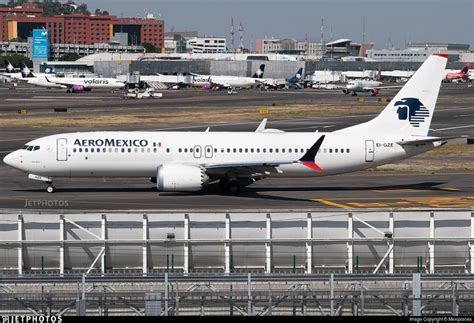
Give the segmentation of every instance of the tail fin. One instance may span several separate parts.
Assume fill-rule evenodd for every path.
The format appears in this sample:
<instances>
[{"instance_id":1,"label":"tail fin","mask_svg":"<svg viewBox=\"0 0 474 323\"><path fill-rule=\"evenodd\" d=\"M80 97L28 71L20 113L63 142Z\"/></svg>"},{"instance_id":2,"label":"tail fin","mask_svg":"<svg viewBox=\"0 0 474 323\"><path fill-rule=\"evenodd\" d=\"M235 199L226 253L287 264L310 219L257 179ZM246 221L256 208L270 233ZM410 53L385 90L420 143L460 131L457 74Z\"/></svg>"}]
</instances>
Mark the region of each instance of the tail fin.
<instances>
[{"instance_id":1,"label":"tail fin","mask_svg":"<svg viewBox=\"0 0 474 323\"><path fill-rule=\"evenodd\" d=\"M255 78L263 78L265 68L265 64L261 64L259 68L257 70L253 75L252 77Z\"/></svg>"},{"instance_id":2,"label":"tail fin","mask_svg":"<svg viewBox=\"0 0 474 323\"><path fill-rule=\"evenodd\" d=\"M468 74L470 67L471 69L471 64L467 63L461 70L460 72L463 74Z\"/></svg>"},{"instance_id":3,"label":"tail fin","mask_svg":"<svg viewBox=\"0 0 474 323\"><path fill-rule=\"evenodd\" d=\"M55 74L55 72L54 68L50 67L46 62L43 63L44 69L45 74Z\"/></svg>"},{"instance_id":4,"label":"tail fin","mask_svg":"<svg viewBox=\"0 0 474 323\"><path fill-rule=\"evenodd\" d=\"M442 79L444 78L444 73L447 61L447 54L433 54L427 59L379 115L373 119L365 123L340 130L340 132L363 133L398 133L402 136L409 136L413 135L424 136L428 134L436 103Z\"/></svg>"},{"instance_id":5,"label":"tail fin","mask_svg":"<svg viewBox=\"0 0 474 323\"><path fill-rule=\"evenodd\" d=\"M4 63L5 67L5 71L8 73L13 73L14 69L13 65L7 60L6 59Z\"/></svg>"},{"instance_id":6,"label":"tail fin","mask_svg":"<svg viewBox=\"0 0 474 323\"><path fill-rule=\"evenodd\" d=\"M299 68L295 75L296 79L299 80L302 78L303 70L303 68Z\"/></svg>"},{"instance_id":7,"label":"tail fin","mask_svg":"<svg viewBox=\"0 0 474 323\"><path fill-rule=\"evenodd\" d=\"M379 67L376 74L375 73L374 80L377 81L381 81L381 68Z\"/></svg>"},{"instance_id":8,"label":"tail fin","mask_svg":"<svg viewBox=\"0 0 474 323\"><path fill-rule=\"evenodd\" d=\"M34 76L29 69L24 63L22 63L20 64L21 68L21 73L23 78L27 78L34 77Z\"/></svg>"}]
</instances>

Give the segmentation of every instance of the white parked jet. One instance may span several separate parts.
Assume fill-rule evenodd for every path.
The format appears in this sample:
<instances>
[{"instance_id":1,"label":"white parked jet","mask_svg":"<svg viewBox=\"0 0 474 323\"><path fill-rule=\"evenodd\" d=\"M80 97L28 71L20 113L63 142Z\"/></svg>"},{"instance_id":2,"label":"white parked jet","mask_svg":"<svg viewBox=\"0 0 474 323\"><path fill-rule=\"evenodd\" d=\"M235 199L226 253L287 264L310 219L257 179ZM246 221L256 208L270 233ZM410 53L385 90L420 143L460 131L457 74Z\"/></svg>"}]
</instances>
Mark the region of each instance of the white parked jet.
<instances>
[{"instance_id":1,"label":"white parked jet","mask_svg":"<svg viewBox=\"0 0 474 323\"><path fill-rule=\"evenodd\" d=\"M49 77L45 76L47 82L54 84L63 86L67 88L67 93L73 92L77 92L90 91L97 88L102 89L120 89L125 87L125 83L114 78L98 78L93 77L79 78L67 78Z\"/></svg>"},{"instance_id":2,"label":"white parked jet","mask_svg":"<svg viewBox=\"0 0 474 323\"><path fill-rule=\"evenodd\" d=\"M381 71L379 70L374 80L353 80L348 82L346 86L342 91L345 95L351 93L352 96L357 96L357 92L370 92L371 96L375 96L379 93L381 89L397 88L401 88L403 86L381 86L384 84L380 81L381 75Z\"/></svg>"},{"instance_id":3,"label":"white parked jet","mask_svg":"<svg viewBox=\"0 0 474 323\"><path fill-rule=\"evenodd\" d=\"M247 88L256 85L257 80L261 79L263 77L265 66L265 64L261 64L257 70L252 77L233 76L225 75L207 75L193 74L194 76L192 83L193 86L199 86L205 89L216 89L239 88Z\"/></svg>"},{"instance_id":4,"label":"white parked jet","mask_svg":"<svg viewBox=\"0 0 474 323\"><path fill-rule=\"evenodd\" d=\"M66 133L48 136L30 141L22 148L11 153L4 158L4 163L29 174L29 178L48 183L47 192L54 192L53 179L59 177L150 177L160 191L197 191L213 181L219 181L232 193L241 187L268 176L325 176L357 171L401 160L440 147L453 137L433 137L428 134L447 60L447 54L435 54L430 56L378 116L367 122L329 133L313 132L287 132L265 129L266 120L253 132L117 132L113 131Z\"/></svg>"}]
</instances>

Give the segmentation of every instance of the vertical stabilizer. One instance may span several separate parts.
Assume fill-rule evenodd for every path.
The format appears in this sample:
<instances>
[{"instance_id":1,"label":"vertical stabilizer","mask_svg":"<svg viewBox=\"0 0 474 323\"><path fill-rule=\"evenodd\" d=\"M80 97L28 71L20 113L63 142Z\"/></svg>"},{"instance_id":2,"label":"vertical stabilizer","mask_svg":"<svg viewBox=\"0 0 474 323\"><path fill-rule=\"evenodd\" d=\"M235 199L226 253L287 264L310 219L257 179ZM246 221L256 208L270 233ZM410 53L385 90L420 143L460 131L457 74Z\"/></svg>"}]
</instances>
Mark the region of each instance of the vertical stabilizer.
<instances>
[{"instance_id":1,"label":"vertical stabilizer","mask_svg":"<svg viewBox=\"0 0 474 323\"><path fill-rule=\"evenodd\" d=\"M365 133L395 133L410 136L410 135L427 136L429 130L440 88L441 82L444 77L447 60L447 54L433 54L428 58L378 116L371 120L365 123L340 130L340 132Z\"/></svg>"}]
</instances>

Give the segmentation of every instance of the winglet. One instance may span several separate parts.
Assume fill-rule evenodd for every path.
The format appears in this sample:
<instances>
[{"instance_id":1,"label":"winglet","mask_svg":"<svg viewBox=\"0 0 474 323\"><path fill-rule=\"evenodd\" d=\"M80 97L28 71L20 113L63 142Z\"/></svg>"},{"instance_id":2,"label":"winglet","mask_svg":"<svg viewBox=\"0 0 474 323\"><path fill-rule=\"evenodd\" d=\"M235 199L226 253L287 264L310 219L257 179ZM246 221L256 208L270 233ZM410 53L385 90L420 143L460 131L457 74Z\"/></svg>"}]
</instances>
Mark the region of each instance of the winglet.
<instances>
[{"instance_id":1,"label":"winglet","mask_svg":"<svg viewBox=\"0 0 474 323\"><path fill-rule=\"evenodd\" d=\"M299 162L308 167L318 172L322 173L323 171L314 161L318 151L326 135L322 135L313 145L306 153L304 156L299 159Z\"/></svg>"},{"instance_id":2,"label":"winglet","mask_svg":"<svg viewBox=\"0 0 474 323\"><path fill-rule=\"evenodd\" d=\"M210 131L210 127L209 127L203 132L209 132Z\"/></svg>"},{"instance_id":3,"label":"winglet","mask_svg":"<svg viewBox=\"0 0 474 323\"><path fill-rule=\"evenodd\" d=\"M263 132L264 128L265 129L267 121L267 118L264 118L259 125L255 131L256 132Z\"/></svg>"}]
</instances>

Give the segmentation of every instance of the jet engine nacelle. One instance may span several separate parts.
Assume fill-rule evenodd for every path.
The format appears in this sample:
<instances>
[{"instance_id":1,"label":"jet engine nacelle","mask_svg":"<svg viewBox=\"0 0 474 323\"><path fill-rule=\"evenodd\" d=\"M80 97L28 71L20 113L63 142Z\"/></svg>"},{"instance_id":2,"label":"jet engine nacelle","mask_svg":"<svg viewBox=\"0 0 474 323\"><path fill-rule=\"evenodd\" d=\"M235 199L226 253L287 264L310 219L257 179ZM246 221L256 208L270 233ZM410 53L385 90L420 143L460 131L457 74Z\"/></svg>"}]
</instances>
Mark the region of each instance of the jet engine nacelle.
<instances>
[{"instance_id":1,"label":"jet engine nacelle","mask_svg":"<svg viewBox=\"0 0 474 323\"><path fill-rule=\"evenodd\" d=\"M85 90L84 86L80 85L73 85L71 89L73 93L77 93L82 92Z\"/></svg>"},{"instance_id":2,"label":"jet engine nacelle","mask_svg":"<svg viewBox=\"0 0 474 323\"><path fill-rule=\"evenodd\" d=\"M210 181L209 176L204 171L204 170L197 166L172 164L163 164L158 167L157 174L157 189L160 191L199 191L206 184Z\"/></svg>"},{"instance_id":3,"label":"jet engine nacelle","mask_svg":"<svg viewBox=\"0 0 474 323\"><path fill-rule=\"evenodd\" d=\"M351 91L347 89L342 89L342 92L345 94L349 94Z\"/></svg>"},{"instance_id":4,"label":"jet engine nacelle","mask_svg":"<svg viewBox=\"0 0 474 323\"><path fill-rule=\"evenodd\" d=\"M380 90L378 89L371 89L370 92L372 96L376 96L375 95L379 94Z\"/></svg>"}]
</instances>

